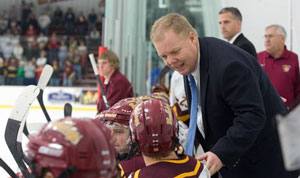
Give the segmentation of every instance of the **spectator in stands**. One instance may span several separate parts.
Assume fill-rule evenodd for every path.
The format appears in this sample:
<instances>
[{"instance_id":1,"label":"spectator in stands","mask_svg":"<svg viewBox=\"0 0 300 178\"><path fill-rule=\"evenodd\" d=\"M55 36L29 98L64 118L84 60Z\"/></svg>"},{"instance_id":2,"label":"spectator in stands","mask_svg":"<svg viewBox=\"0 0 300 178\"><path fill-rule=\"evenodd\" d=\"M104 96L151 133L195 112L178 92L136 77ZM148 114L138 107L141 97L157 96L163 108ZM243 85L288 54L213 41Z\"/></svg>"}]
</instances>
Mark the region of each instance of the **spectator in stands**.
<instances>
[{"instance_id":1,"label":"spectator in stands","mask_svg":"<svg viewBox=\"0 0 300 178\"><path fill-rule=\"evenodd\" d=\"M97 46L100 44L100 33L95 26L91 32L90 31L89 38L90 38L89 43L90 45Z\"/></svg>"},{"instance_id":2,"label":"spectator in stands","mask_svg":"<svg viewBox=\"0 0 300 178\"><path fill-rule=\"evenodd\" d=\"M63 39L60 40L60 45L58 50L59 68L62 70L65 64L65 60L67 59L68 55L68 48L65 43L65 40Z\"/></svg>"},{"instance_id":3,"label":"spectator in stands","mask_svg":"<svg viewBox=\"0 0 300 178\"><path fill-rule=\"evenodd\" d=\"M53 73L51 77L49 85L54 86L59 86L60 84L60 71L59 67L58 62L57 60L53 60L51 66L52 64L53 69Z\"/></svg>"},{"instance_id":4,"label":"spectator in stands","mask_svg":"<svg viewBox=\"0 0 300 178\"><path fill-rule=\"evenodd\" d=\"M20 43L17 43L13 48L13 54L17 59L22 60L23 60L23 57L24 49Z\"/></svg>"},{"instance_id":5,"label":"spectator in stands","mask_svg":"<svg viewBox=\"0 0 300 178\"><path fill-rule=\"evenodd\" d=\"M21 20L22 32L24 33L26 31L27 27L27 20L29 16L32 12L32 10L29 4L30 3L28 3L24 1L22 1L22 6L21 4L22 10Z\"/></svg>"},{"instance_id":6,"label":"spectator in stands","mask_svg":"<svg viewBox=\"0 0 300 178\"><path fill-rule=\"evenodd\" d=\"M40 50L45 50L47 47L49 39L48 36L45 35L44 32L41 32L38 37L37 40L38 45Z\"/></svg>"},{"instance_id":7,"label":"spectator in stands","mask_svg":"<svg viewBox=\"0 0 300 178\"><path fill-rule=\"evenodd\" d=\"M72 62L73 68L75 72L75 77L76 79L80 79L82 78L81 67L81 61L80 61L81 59L77 48L75 51L69 51L69 60Z\"/></svg>"},{"instance_id":8,"label":"spectator in stands","mask_svg":"<svg viewBox=\"0 0 300 178\"><path fill-rule=\"evenodd\" d=\"M87 45L86 47L85 43L83 39L79 41L78 51L79 53L80 58L81 70L82 74L84 74L86 70L87 66L86 67L87 57L87 53L88 55L87 49Z\"/></svg>"},{"instance_id":9,"label":"spectator in stands","mask_svg":"<svg viewBox=\"0 0 300 178\"><path fill-rule=\"evenodd\" d=\"M95 13L95 9L93 8L92 7L91 11L88 16L88 20L89 24L88 30L89 34L94 28L97 21L97 14Z\"/></svg>"},{"instance_id":10,"label":"spectator in stands","mask_svg":"<svg viewBox=\"0 0 300 178\"><path fill-rule=\"evenodd\" d=\"M16 7L16 5L12 5L9 10L8 12L9 14L8 15L11 23L14 18L16 22L18 20L20 19L20 15L19 12L20 12L19 8Z\"/></svg>"},{"instance_id":11,"label":"spectator in stands","mask_svg":"<svg viewBox=\"0 0 300 178\"><path fill-rule=\"evenodd\" d=\"M34 14L32 13L31 13L28 18L27 21L27 30L28 28L28 27L32 25L34 29L36 32L36 34L39 30L39 27L38 22Z\"/></svg>"},{"instance_id":12,"label":"spectator in stands","mask_svg":"<svg viewBox=\"0 0 300 178\"><path fill-rule=\"evenodd\" d=\"M51 20L49 16L46 12L43 12L38 18L39 28L40 26L41 32L42 32L46 35L50 34L48 33L49 31L49 26L51 22Z\"/></svg>"},{"instance_id":13,"label":"spectator in stands","mask_svg":"<svg viewBox=\"0 0 300 178\"><path fill-rule=\"evenodd\" d=\"M105 13L105 0L99 0L98 6L100 11L100 19L101 21L103 16L104 18Z\"/></svg>"},{"instance_id":14,"label":"spectator in stands","mask_svg":"<svg viewBox=\"0 0 300 178\"><path fill-rule=\"evenodd\" d=\"M4 35L6 32L7 28L5 24L1 23L0 24L0 35Z\"/></svg>"},{"instance_id":15,"label":"spectator in stands","mask_svg":"<svg viewBox=\"0 0 300 178\"><path fill-rule=\"evenodd\" d=\"M11 42L14 47L18 44L21 44L20 38L19 31L14 30L14 31L11 29L8 30L10 31L12 35L11 38Z\"/></svg>"},{"instance_id":16,"label":"spectator in stands","mask_svg":"<svg viewBox=\"0 0 300 178\"><path fill-rule=\"evenodd\" d=\"M77 50L78 44L78 43L77 39L73 36L70 38L69 39L69 51L73 51Z\"/></svg>"},{"instance_id":17,"label":"spectator in stands","mask_svg":"<svg viewBox=\"0 0 300 178\"><path fill-rule=\"evenodd\" d=\"M0 43L1 41L1 47L4 47L2 46L7 44L5 43L11 43L11 39L12 35L11 36L10 30L7 30L2 36Z\"/></svg>"},{"instance_id":18,"label":"spectator in stands","mask_svg":"<svg viewBox=\"0 0 300 178\"><path fill-rule=\"evenodd\" d=\"M24 67L24 85L32 85L36 84L35 75L35 59L34 57L32 58L28 61L25 62Z\"/></svg>"},{"instance_id":19,"label":"spectator in stands","mask_svg":"<svg viewBox=\"0 0 300 178\"><path fill-rule=\"evenodd\" d=\"M296 54L291 51L287 50L285 45L286 33L285 29L280 25L273 24L275 25L266 26L265 31L265 46L266 50L258 53L258 60L264 70L268 76L271 82L285 103L287 107L290 107L291 105L300 94L300 84L299 63L297 54Z\"/></svg>"},{"instance_id":20,"label":"spectator in stands","mask_svg":"<svg viewBox=\"0 0 300 178\"><path fill-rule=\"evenodd\" d=\"M4 85L4 73L5 71L4 60L0 55L0 85Z\"/></svg>"},{"instance_id":21,"label":"spectator in stands","mask_svg":"<svg viewBox=\"0 0 300 178\"><path fill-rule=\"evenodd\" d=\"M19 36L20 33L22 33L22 28L19 22L14 18L12 18L9 23L9 29L11 30L12 34L16 35L14 36Z\"/></svg>"},{"instance_id":22,"label":"spectator in stands","mask_svg":"<svg viewBox=\"0 0 300 178\"><path fill-rule=\"evenodd\" d=\"M17 70L17 85L23 85L24 83L24 61L19 61L19 64Z\"/></svg>"},{"instance_id":23,"label":"spectator in stands","mask_svg":"<svg viewBox=\"0 0 300 178\"><path fill-rule=\"evenodd\" d=\"M73 35L73 30L75 21L76 17L75 19L75 14L73 12L72 8L68 8L66 15L65 13L64 21L66 30L66 34L69 35Z\"/></svg>"},{"instance_id":24,"label":"spectator in stands","mask_svg":"<svg viewBox=\"0 0 300 178\"><path fill-rule=\"evenodd\" d=\"M29 16L30 13L31 15L32 10L30 4L24 1L22 1L22 6L21 4L22 10L22 17L21 21L26 22Z\"/></svg>"},{"instance_id":25,"label":"spectator in stands","mask_svg":"<svg viewBox=\"0 0 300 178\"><path fill-rule=\"evenodd\" d=\"M131 84L125 76L119 72L119 60L117 56L114 52L108 50L104 52L103 52L101 56L99 56L98 60L99 70L100 76L103 76L105 80L104 81L104 88L106 92L106 96L109 104L111 106L113 105L120 100L125 98L132 97L133 97L133 88ZM101 97L100 95L99 97L97 107L98 113L107 109L104 102Z\"/></svg>"},{"instance_id":26,"label":"spectator in stands","mask_svg":"<svg viewBox=\"0 0 300 178\"><path fill-rule=\"evenodd\" d=\"M4 10L2 15L0 17L0 24L4 24L5 27L8 28L8 19L6 10Z\"/></svg>"},{"instance_id":27,"label":"spectator in stands","mask_svg":"<svg viewBox=\"0 0 300 178\"><path fill-rule=\"evenodd\" d=\"M34 26L30 24L28 28L25 33L25 37L27 42L30 41L30 42L34 41L38 33L37 31L34 27Z\"/></svg>"},{"instance_id":28,"label":"spectator in stands","mask_svg":"<svg viewBox=\"0 0 300 178\"><path fill-rule=\"evenodd\" d=\"M36 62L36 66L45 66L47 62L46 53L46 51L44 50L42 51L41 51L40 55Z\"/></svg>"},{"instance_id":29,"label":"spectator in stands","mask_svg":"<svg viewBox=\"0 0 300 178\"><path fill-rule=\"evenodd\" d=\"M85 54L87 54L87 46L86 46L84 41L82 38L80 41L79 39L79 43L78 50L80 56L81 56Z\"/></svg>"},{"instance_id":30,"label":"spectator in stands","mask_svg":"<svg viewBox=\"0 0 300 178\"><path fill-rule=\"evenodd\" d=\"M72 61L66 60L64 69L63 78L63 86L71 86L73 85L73 81L75 77L75 73L71 62Z\"/></svg>"},{"instance_id":31,"label":"spectator in stands","mask_svg":"<svg viewBox=\"0 0 300 178\"><path fill-rule=\"evenodd\" d=\"M52 34L48 43L48 47L49 59L49 63L53 62L52 61L52 60L57 59L59 43L56 33L52 33Z\"/></svg>"},{"instance_id":32,"label":"spectator in stands","mask_svg":"<svg viewBox=\"0 0 300 178\"><path fill-rule=\"evenodd\" d=\"M10 58L8 61L7 69L6 82L7 85L16 85L17 83L17 74L18 62L16 58Z\"/></svg>"},{"instance_id":33,"label":"spectator in stands","mask_svg":"<svg viewBox=\"0 0 300 178\"><path fill-rule=\"evenodd\" d=\"M60 27L63 22L63 13L59 6L57 6L54 12L52 20L53 23L51 23L55 26Z\"/></svg>"},{"instance_id":34,"label":"spectator in stands","mask_svg":"<svg viewBox=\"0 0 300 178\"><path fill-rule=\"evenodd\" d=\"M29 40L27 43L28 44L24 46L24 57L27 58L25 59L29 61L30 60L34 57L38 57L39 56L39 52L37 48L36 43L35 41L30 42Z\"/></svg>"},{"instance_id":35,"label":"spectator in stands","mask_svg":"<svg viewBox=\"0 0 300 178\"><path fill-rule=\"evenodd\" d=\"M87 21L82 11L81 11L78 16L77 19L77 33L80 38L83 38L86 34L87 26L87 24L88 26Z\"/></svg>"},{"instance_id":36,"label":"spectator in stands","mask_svg":"<svg viewBox=\"0 0 300 178\"><path fill-rule=\"evenodd\" d=\"M2 46L2 51L3 55L6 60L12 57L14 47L13 46L11 43L12 42L7 42L6 44Z\"/></svg>"}]
</instances>

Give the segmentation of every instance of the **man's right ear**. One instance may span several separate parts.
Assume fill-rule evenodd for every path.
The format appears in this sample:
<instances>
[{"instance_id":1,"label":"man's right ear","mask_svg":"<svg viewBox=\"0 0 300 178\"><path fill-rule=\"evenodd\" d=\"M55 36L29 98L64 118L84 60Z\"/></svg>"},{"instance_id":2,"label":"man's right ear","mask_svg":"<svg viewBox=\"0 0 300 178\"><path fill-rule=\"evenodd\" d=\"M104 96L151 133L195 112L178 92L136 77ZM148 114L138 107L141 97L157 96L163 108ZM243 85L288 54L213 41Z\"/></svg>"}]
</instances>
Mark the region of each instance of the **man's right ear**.
<instances>
[{"instance_id":1,"label":"man's right ear","mask_svg":"<svg viewBox=\"0 0 300 178\"><path fill-rule=\"evenodd\" d=\"M195 32L189 32L188 36L192 43L196 43L194 44L198 43L198 38Z\"/></svg>"}]
</instances>

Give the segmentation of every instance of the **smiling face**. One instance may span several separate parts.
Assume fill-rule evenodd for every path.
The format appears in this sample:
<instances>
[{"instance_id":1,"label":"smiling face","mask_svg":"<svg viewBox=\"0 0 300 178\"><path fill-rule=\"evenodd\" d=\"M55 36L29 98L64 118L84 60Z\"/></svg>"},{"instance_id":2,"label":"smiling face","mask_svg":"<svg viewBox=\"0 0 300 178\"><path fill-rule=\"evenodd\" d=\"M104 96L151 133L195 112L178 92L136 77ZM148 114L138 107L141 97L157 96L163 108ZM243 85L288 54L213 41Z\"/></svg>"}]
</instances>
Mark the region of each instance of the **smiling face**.
<instances>
[{"instance_id":1,"label":"smiling face","mask_svg":"<svg viewBox=\"0 0 300 178\"><path fill-rule=\"evenodd\" d=\"M172 69L178 72L183 75L186 75L191 73L195 70L198 58L199 46L199 44L197 36L194 32L190 32L187 36L180 34L175 33L173 30L165 30L162 35L161 39L153 42L159 56L163 59L164 63L170 67Z\"/></svg>"}]
</instances>

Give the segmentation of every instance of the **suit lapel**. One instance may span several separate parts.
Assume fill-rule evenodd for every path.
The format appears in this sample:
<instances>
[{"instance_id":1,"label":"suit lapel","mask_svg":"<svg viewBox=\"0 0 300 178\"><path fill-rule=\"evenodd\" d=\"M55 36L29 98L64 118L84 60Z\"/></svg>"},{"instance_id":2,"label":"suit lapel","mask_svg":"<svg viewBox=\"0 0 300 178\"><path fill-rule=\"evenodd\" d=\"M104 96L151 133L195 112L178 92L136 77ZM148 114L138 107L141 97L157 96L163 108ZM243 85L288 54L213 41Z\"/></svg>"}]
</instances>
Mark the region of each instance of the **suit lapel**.
<instances>
[{"instance_id":1,"label":"suit lapel","mask_svg":"<svg viewBox=\"0 0 300 178\"><path fill-rule=\"evenodd\" d=\"M244 37L242 33L234 40L233 44L236 45L240 42L239 41L243 39Z\"/></svg>"}]
</instances>

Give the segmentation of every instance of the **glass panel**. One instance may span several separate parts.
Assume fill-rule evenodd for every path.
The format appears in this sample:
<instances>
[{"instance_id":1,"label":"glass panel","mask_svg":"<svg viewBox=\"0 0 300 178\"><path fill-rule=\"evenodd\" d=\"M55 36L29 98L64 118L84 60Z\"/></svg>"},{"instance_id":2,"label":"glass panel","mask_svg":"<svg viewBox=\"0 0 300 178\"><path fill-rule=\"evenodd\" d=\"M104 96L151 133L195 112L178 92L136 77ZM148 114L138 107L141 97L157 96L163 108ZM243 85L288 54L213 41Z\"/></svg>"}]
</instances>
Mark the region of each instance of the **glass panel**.
<instances>
[{"instance_id":1,"label":"glass panel","mask_svg":"<svg viewBox=\"0 0 300 178\"><path fill-rule=\"evenodd\" d=\"M185 16L197 31L199 36L204 36L203 14L202 11L202 0L147 0L146 33L146 37L147 41L150 41L149 36L150 38L150 33L152 24L160 17L169 13L175 12ZM151 53L151 59L148 59L148 64L151 64L151 66L148 66L148 70L151 70L151 74L148 82L152 84L147 86L147 92L149 92L152 86L158 82L158 76L160 72L164 66L163 62L157 54L155 49L152 45L152 48L148 48L148 53ZM165 80L165 81L169 81L170 80ZM166 82L167 87L168 83Z\"/></svg>"}]
</instances>

